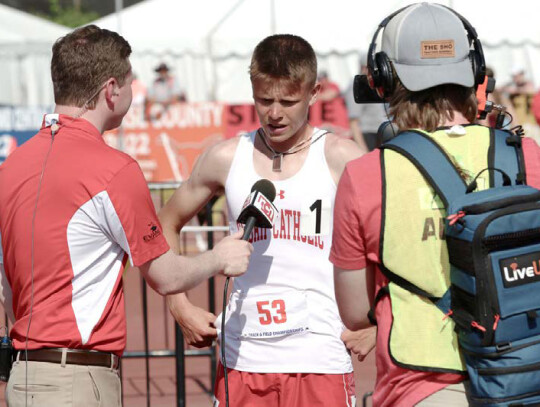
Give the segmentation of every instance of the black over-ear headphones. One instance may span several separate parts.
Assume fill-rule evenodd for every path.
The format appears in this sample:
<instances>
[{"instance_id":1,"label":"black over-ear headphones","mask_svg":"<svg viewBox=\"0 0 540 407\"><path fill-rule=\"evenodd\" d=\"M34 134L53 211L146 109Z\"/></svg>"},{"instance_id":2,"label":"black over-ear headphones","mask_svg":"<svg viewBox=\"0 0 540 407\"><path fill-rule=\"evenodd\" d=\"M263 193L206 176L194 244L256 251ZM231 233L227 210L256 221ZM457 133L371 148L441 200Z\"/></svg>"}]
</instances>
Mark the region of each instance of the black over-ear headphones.
<instances>
[{"instance_id":1,"label":"black over-ear headphones","mask_svg":"<svg viewBox=\"0 0 540 407\"><path fill-rule=\"evenodd\" d=\"M374 35L369 48L367 61L368 73L368 79L370 87L376 91L379 96L383 99L390 96L395 86L395 81L392 66L390 60L384 51L376 52L376 42L380 31L385 28L392 18L413 5L409 5L398 10L387 17L380 23ZM474 85L475 89L484 82L486 71L486 67L485 60L481 43L474 28L465 18L455 11L445 6L437 4L438 6L445 7L457 16L461 21L467 33L469 44L474 47L470 51L469 56L472 66L474 78Z\"/></svg>"}]
</instances>

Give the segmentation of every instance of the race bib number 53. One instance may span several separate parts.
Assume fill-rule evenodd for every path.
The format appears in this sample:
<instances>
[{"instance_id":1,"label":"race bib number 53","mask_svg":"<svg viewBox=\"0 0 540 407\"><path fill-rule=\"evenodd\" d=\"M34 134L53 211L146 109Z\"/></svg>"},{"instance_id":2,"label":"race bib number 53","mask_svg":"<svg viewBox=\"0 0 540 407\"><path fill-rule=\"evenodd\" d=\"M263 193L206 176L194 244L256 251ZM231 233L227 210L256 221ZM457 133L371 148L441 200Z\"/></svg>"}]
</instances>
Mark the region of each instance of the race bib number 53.
<instances>
[{"instance_id":1,"label":"race bib number 53","mask_svg":"<svg viewBox=\"0 0 540 407\"><path fill-rule=\"evenodd\" d=\"M241 337L246 338L258 339L279 337L288 335L301 334L309 331L309 320L306 297L304 293L300 292L289 292L280 295L258 296L255 298L248 298L242 301L241 309L240 313L245 317L245 324L242 330Z\"/></svg>"}]
</instances>

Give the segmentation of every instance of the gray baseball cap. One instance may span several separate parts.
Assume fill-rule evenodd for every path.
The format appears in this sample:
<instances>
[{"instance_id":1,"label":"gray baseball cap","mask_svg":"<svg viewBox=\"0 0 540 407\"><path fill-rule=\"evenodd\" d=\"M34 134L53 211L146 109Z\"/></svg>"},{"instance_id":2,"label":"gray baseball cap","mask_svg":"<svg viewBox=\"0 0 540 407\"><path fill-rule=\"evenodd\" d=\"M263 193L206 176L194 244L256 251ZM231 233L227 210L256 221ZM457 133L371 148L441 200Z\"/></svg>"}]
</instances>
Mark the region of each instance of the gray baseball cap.
<instances>
[{"instance_id":1,"label":"gray baseball cap","mask_svg":"<svg viewBox=\"0 0 540 407\"><path fill-rule=\"evenodd\" d=\"M392 18L384 29L381 50L385 52L394 65L397 75L405 87L411 91L418 91L443 84L455 84L471 88L474 84L472 64L469 58L470 48L466 30L459 17L448 9L437 4L423 3L417 3L407 8Z\"/></svg>"}]
</instances>

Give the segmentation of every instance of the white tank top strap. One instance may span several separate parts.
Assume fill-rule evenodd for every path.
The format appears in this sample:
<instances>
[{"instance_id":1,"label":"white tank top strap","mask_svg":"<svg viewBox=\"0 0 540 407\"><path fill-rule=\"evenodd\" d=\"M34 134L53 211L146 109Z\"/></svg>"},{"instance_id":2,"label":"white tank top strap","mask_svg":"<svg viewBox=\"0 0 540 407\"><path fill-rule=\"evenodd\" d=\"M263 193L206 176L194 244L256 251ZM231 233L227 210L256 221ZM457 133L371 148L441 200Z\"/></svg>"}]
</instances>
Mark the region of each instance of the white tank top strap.
<instances>
[{"instance_id":1,"label":"white tank top strap","mask_svg":"<svg viewBox=\"0 0 540 407\"><path fill-rule=\"evenodd\" d=\"M309 174L313 174L313 170L319 172L323 168L327 167L326 163L325 148L326 139L326 135L328 131L316 128L314 128L312 139L312 143L310 146L308 155L301 171ZM323 167L320 167L322 163Z\"/></svg>"}]
</instances>

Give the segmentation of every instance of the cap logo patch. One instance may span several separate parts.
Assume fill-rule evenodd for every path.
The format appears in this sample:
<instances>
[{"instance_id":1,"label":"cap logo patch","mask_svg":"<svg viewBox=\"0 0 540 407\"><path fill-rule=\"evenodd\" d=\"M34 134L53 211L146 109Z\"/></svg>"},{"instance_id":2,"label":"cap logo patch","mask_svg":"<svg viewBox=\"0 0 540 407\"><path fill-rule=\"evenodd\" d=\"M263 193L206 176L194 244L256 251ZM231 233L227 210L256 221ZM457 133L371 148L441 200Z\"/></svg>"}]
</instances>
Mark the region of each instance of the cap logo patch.
<instances>
[{"instance_id":1,"label":"cap logo patch","mask_svg":"<svg viewBox=\"0 0 540 407\"><path fill-rule=\"evenodd\" d=\"M455 53L454 40L439 40L435 41L421 41L421 59L442 58L451 58L455 57Z\"/></svg>"}]
</instances>

